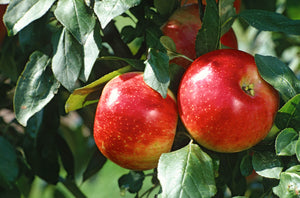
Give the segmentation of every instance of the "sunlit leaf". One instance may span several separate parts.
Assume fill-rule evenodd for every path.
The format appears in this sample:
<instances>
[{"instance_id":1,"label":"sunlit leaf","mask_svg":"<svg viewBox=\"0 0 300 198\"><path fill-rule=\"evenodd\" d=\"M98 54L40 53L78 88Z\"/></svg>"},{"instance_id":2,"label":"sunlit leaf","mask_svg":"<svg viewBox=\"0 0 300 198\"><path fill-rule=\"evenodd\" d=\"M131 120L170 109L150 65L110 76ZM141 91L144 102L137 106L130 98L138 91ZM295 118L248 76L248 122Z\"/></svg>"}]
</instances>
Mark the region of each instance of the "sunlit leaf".
<instances>
[{"instance_id":1,"label":"sunlit leaf","mask_svg":"<svg viewBox=\"0 0 300 198\"><path fill-rule=\"evenodd\" d=\"M300 185L300 175L296 173L290 172L283 172L280 176L280 181L279 185L273 188L273 192L279 197L282 198L286 198L299 197L300 188L299 183Z\"/></svg>"},{"instance_id":2,"label":"sunlit leaf","mask_svg":"<svg viewBox=\"0 0 300 198\"><path fill-rule=\"evenodd\" d=\"M277 157L275 153L268 151L264 151L266 152L255 152L253 155L252 159L252 163L253 167L257 174L261 175L261 176L269 178L279 179L281 171L283 170L283 166L281 160Z\"/></svg>"},{"instance_id":3,"label":"sunlit leaf","mask_svg":"<svg viewBox=\"0 0 300 198\"><path fill-rule=\"evenodd\" d=\"M44 15L51 7L55 0L25 0L27 1L21 0L13 0L15 1L10 1L6 14L4 16L4 21L6 26L8 30L8 34L11 35L15 35L26 26L37 19L38 19Z\"/></svg>"},{"instance_id":4,"label":"sunlit leaf","mask_svg":"<svg viewBox=\"0 0 300 198\"><path fill-rule=\"evenodd\" d=\"M167 95L168 87L170 83L169 64L169 59L167 54L163 52L158 51L154 49L150 49L149 52L149 56L148 60L145 61L146 67L144 73L144 81L152 88L158 92L165 98Z\"/></svg>"},{"instance_id":5,"label":"sunlit leaf","mask_svg":"<svg viewBox=\"0 0 300 198\"><path fill-rule=\"evenodd\" d=\"M83 47L77 41L69 32L65 27L61 32L59 39L54 43L54 47L56 50L52 60L52 69L54 74L56 78L64 87L70 91L73 91L75 87L75 82L78 80L80 72L83 66Z\"/></svg>"},{"instance_id":6,"label":"sunlit leaf","mask_svg":"<svg viewBox=\"0 0 300 198\"><path fill-rule=\"evenodd\" d=\"M101 45L102 41L100 34L100 30L97 28L95 28L88 36L86 41L83 47L84 55L84 65L83 70L81 73L80 79L85 82L87 81L90 75L95 62L96 62L97 59L100 51L102 47Z\"/></svg>"},{"instance_id":7,"label":"sunlit leaf","mask_svg":"<svg viewBox=\"0 0 300 198\"><path fill-rule=\"evenodd\" d=\"M102 28L105 28L108 23L115 17L120 15L126 11L130 8L139 4L140 2L140 0L105 0L99 1L101 0L97 0L95 1L94 10L101 24Z\"/></svg>"},{"instance_id":8,"label":"sunlit leaf","mask_svg":"<svg viewBox=\"0 0 300 198\"><path fill-rule=\"evenodd\" d=\"M100 96L103 88L108 81L115 77L119 75L130 71L134 69L130 66L127 66L112 72L104 76L88 85L85 86L81 88L76 89L69 97L65 105L65 111L68 112L73 111L94 103L98 102Z\"/></svg>"},{"instance_id":9,"label":"sunlit leaf","mask_svg":"<svg viewBox=\"0 0 300 198\"><path fill-rule=\"evenodd\" d=\"M43 108L54 96L57 92L59 87L59 83L53 76L51 72L50 67L51 59L46 55L38 51L33 53L30 57L30 59L18 81L14 97L14 108L17 120L23 125L26 126L28 119Z\"/></svg>"},{"instance_id":10,"label":"sunlit leaf","mask_svg":"<svg viewBox=\"0 0 300 198\"><path fill-rule=\"evenodd\" d=\"M169 153L162 155L159 161L158 168L158 178L160 181L162 188L162 198L169 197L183 198L188 197L213 197L217 190L215 185L214 174L214 169L212 160L206 153L202 151L198 145L190 143L190 144L186 146L179 150Z\"/></svg>"},{"instance_id":11,"label":"sunlit leaf","mask_svg":"<svg viewBox=\"0 0 300 198\"><path fill-rule=\"evenodd\" d=\"M290 128L286 128L281 132L277 136L275 144L276 154L280 156L290 156L295 154L296 152L295 148L299 135L294 129Z\"/></svg>"},{"instance_id":12,"label":"sunlit leaf","mask_svg":"<svg viewBox=\"0 0 300 198\"><path fill-rule=\"evenodd\" d=\"M88 8L82 0L60 0L62 1L58 1L58 3L54 13L59 22L63 24L72 34L77 40L77 41L83 45L86 41L93 30L96 21L92 14L93 13L88 10Z\"/></svg>"}]
</instances>

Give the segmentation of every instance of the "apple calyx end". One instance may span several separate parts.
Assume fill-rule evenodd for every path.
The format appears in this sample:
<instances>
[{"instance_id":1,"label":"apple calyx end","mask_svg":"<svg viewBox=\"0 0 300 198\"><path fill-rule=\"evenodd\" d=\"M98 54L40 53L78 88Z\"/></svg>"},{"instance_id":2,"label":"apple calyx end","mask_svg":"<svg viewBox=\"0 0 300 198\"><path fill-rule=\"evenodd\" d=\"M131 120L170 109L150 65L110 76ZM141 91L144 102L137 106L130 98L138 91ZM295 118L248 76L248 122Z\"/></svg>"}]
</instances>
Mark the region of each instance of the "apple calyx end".
<instances>
[{"instance_id":1,"label":"apple calyx end","mask_svg":"<svg viewBox=\"0 0 300 198\"><path fill-rule=\"evenodd\" d=\"M242 85L242 90L247 94L253 97L254 95L255 97L254 84L252 84L252 83L247 85L245 84Z\"/></svg>"}]
</instances>

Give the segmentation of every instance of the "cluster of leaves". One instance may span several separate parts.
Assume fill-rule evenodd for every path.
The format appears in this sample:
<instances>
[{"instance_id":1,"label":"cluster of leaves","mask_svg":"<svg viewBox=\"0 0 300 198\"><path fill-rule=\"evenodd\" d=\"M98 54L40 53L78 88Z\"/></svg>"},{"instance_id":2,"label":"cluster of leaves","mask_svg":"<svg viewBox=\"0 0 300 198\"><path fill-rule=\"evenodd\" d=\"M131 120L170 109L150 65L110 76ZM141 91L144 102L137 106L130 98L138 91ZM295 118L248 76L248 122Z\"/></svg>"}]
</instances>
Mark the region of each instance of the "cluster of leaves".
<instances>
[{"instance_id":1,"label":"cluster of leaves","mask_svg":"<svg viewBox=\"0 0 300 198\"><path fill-rule=\"evenodd\" d=\"M61 182L77 197L85 197L76 183L75 156L63 132L61 118L66 113L77 110L86 117L85 123L92 129L94 107L106 82L120 74L135 70L144 71L144 81L164 97L169 87L175 94L184 69L177 65L169 65L170 58L183 55L177 54L173 41L162 35L160 28L176 8L180 7L180 1L174 0L85 0L10 0L4 19L9 36L2 45L0 63L1 109L14 109L16 120L6 121L1 118L0 143L0 195L19 197L27 194L36 175L50 184ZM137 197L149 196L156 187L160 187L159 196L166 197L210 197L239 196L249 194L254 197L266 195L284 197L298 196L300 189L300 139L299 135L300 105L300 83L294 72L276 57L256 55L255 59L262 77L279 91L281 98L281 106L276 117L275 126L268 139L247 151L233 154L221 154L205 150L180 135L186 131L180 122L178 126L178 136L174 144L174 151L161 156L158 167L152 174L146 175L142 172L131 171L119 179L120 190L135 193ZM300 21L290 19L273 11L246 9L236 16L232 6L233 0L221 0L218 5L212 0L207 0L207 4L203 17L203 23L196 40L196 51L199 56L220 47L219 38L230 28L234 21L239 20L246 26L251 26L261 31L272 31L278 42L285 39L290 41L287 46L300 44L299 40L292 35L300 35ZM82 176L84 182L101 169L107 160L97 150L90 158ZM153 187L140 196L139 192L146 176L152 176ZM253 186L247 183L246 177L252 174L253 170L259 175ZM130 24L117 27L117 20L129 20ZM277 49L279 55L285 50L282 46ZM66 176L61 175L62 168L66 171ZM244 5L252 4L245 0Z\"/></svg>"}]
</instances>

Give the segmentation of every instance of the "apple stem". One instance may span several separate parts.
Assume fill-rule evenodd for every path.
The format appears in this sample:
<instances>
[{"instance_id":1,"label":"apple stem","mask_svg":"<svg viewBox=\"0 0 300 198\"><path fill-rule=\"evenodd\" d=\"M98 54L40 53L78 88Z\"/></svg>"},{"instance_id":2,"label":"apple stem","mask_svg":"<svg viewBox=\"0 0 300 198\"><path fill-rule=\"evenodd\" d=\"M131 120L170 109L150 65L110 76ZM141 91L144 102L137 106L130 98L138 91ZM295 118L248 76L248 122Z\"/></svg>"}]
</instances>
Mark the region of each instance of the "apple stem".
<instances>
[{"instance_id":1,"label":"apple stem","mask_svg":"<svg viewBox=\"0 0 300 198\"><path fill-rule=\"evenodd\" d=\"M248 85L243 85L242 88L245 93L251 96L254 96L255 95L254 88L254 84L250 84Z\"/></svg>"}]
</instances>

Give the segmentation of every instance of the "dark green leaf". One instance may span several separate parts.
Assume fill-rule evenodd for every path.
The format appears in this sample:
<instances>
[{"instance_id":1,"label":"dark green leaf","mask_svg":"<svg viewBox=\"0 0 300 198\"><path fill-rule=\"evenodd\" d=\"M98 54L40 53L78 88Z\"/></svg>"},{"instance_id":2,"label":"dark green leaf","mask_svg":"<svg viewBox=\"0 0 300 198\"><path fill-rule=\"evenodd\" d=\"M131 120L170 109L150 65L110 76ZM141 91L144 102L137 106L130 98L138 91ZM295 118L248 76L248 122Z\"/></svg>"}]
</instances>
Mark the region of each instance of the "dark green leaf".
<instances>
[{"instance_id":1,"label":"dark green leaf","mask_svg":"<svg viewBox=\"0 0 300 198\"><path fill-rule=\"evenodd\" d=\"M41 17L50 9L55 0L25 0L27 1L21 0L13 0L15 1L10 1L6 14L4 16L4 21L6 26L8 30L8 34L11 35L16 35L19 31L32 22Z\"/></svg>"},{"instance_id":2,"label":"dark green leaf","mask_svg":"<svg viewBox=\"0 0 300 198\"><path fill-rule=\"evenodd\" d=\"M262 10L245 10L238 15L243 19L250 25L260 30L265 31L282 32L288 34L296 35L300 35L300 20L292 20L279 13Z\"/></svg>"},{"instance_id":3,"label":"dark green leaf","mask_svg":"<svg viewBox=\"0 0 300 198\"><path fill-rule=\"evenodd\" d=\"M248 176L253 172L252 159L251 155L248 154L244 156L241 161L240 165L240 169L242 176Z\"/></svg>"},{"instance_id":4,"label":"dark green leaf","mask_svg":"<svg viewBox=\"0 0 300 198\"><path fill-rule=\"evenodd\" d=\"M67 29L77 40L80 44L84 45L89 36L92 32L95 25L95 21L96 21L92 14L88 8L82 0L64 0L62 1L58 1L57 8L56 8L54 13L59 22L63 24Z\"/></svg>"},{"instance_id":5,"label":"dark green leaf","mask_svg":"<svg viewBox=\"0 0 300 198\"><path fill-rule=\"evenodd\" d=\"M195 47L197 56L198 57L204 54L217 49L219 44L219 41L221 33L221 28L219 14L218 8L215 0L207 0L207 5L205 9L202 26L198 33L196 37Z\"/></svg>"},{"instance_id":6,"label":"dark green leaf","mask_svg":"<svg viewBox=\"0 0 300 198\"><path fill-rule=\"evenodd\" d=\"M264 56L256 54L255 57L255 61L257 65L259 72L263 78L265 80L270 84L277 90L278 90L283 100L286 102L298 93L300 93L300 82L295 75L291 69L278 59L276 57L268 56Z\"/></svg>"},{"instance_id":7,"label":"dark green leaf","mask_svg":"<svg viewBox=\"0 0 300 198\"><path fill-rule=\"evenodd\" d=\"M126 11L130 8L135 6L139 4L140 2L140 0L105 0L99 1L101 0L97 0L95 1L94 10L101 24L102 28L105 28L108 23L115 17L120 15Z\"/></svg>"},{"instance_id":8,"label":"dark green leaf","mask_svg":"<svg viewBox=\"0 0 300 198\"><path fill-rule=\"evenodd\" d=\"M56 78L64 87L70 91L73 91L75 87L75 83L78 79L79 75L84 63L83 56L83 47L77 41L69 32L65 27L61 32L59 40L54 41L54 49L56 49L55 53L52 60L52 69L54 74Z\"/></svg>"},{"instance_id":9,"label":"dark green leaf","mask_svg":"<svg viewBox=\"0 0 300 198\"><path fill-rule=\"evenodd\" d=\"M89 178L95 174L103 167L107 160L105 156L97 149L96 150L90 160L86 169L85 170L83 174L83 182L87 180Z\"/></svg>"},{"instance_id":10,"label":"dark green leaf","mask_svg":"<svg viewBox=\"0 0 300 198\"><path fill-rule=\"evenodd\" d=\"M1 136L0 137L0 187L9 188L16 181L19 171L19 167L17 159L17 156L14 147L5 139Z\"/></svg>"},{"instance_id":11,"label":"dark green leaf","mask_svg":"<svg viewBox=\"0 0 300 198\"><path fill-rule=\"evenodd\" d=\"M146 67L144 73L144 81L152 88L158 92L162 95L162 97L166 98L169 84L170 84L169 63L169 59L167 54L163 52L158 51L154 49L150 49L149 54L149 58L145 61Z\"/></svg>"},{"instance_id":12,"label":"dark green leaf","mask_svg":"<svg viewBox=\"0 0 300 198\"><path fill-rule=\"evenodd\" d=\"M290 156L294 155L296 151L295 149L296 143L298 139L299 135L298 134L294 129L290 128L286 128L278 134L275 144L276 154L280 156Z\"/></svg>"},{"instance_id":13,"label":"dark green leaf","mask_svg":"<svg viewBox=\"0 0 300 198\"><path fill-rule=\"evenodd\" d=\"M190 61L192 64L193 60L182 54L176 52L176 46L174 42L171 37L165 36L161 36L160 39L161 44L164 46L167 51L167 53L169 57L170 60L177 57L181 57L186 59Z\"/></svg>"},{"instance_id":14,"label":"dark green leaf","mask_svg":"<svg viewBox=\"0 0 300 198\"><path fill-rule=\"evenodd\" d=\"M300 185L300 175L295 173L289 172L283 172L280 176L280 181L279 185L273 188L273 192L278 196L281 198L288 198L299 197L300 188L299 183Z\"/></svg>"},{"instance_id":15,"label":"dark green leaf","mask_svg":"<svg viewBox=\"0 0 300 198\"><path fill-rule=\"evenodd\" d=\"M10 78L13 82L16 82L18 79L18 74L19 76L18 69L18 64L14 55L15 55L18 47L13 43L11 41L9 42L5 42L1 45L0 64L0 73L5 76Z\"/></svg>"},{"instance_id":16,"label":"dark green leaf","mask_svg":"<svg viewBox=\"0 0 300 198\"><path fill-rule=\"evenodd\" d=\"M74 163L75 165L74 157L70 148L68 144L64 138L61 135L57 134L55 138L57 145L58 151L60 155L60 158L62 162L63 166L67 173L68 174L67 177L71 179L74 179L75 171Z\"/></svg>"},{"instance_id":17,"label":"dark green leaf","mask_svg":"<svg viewBox=\"0 0 300 198\"><path fill-rule=\"evenodd\" d=\"M296 143L295 149L296 155L297 158L300 163L300 137Z\"/></svg>"},{"instance_id":18,"label":"dark green leaf","mask_svg":"<svg viewBox=\"0 0 300 198\"><path fill-rule=\"evenodd\" d=\"M73 197L80 198L87 198L87 197L81 190L77 185L74 180L72 180L68 178L65 179L60 177L60 179L59 177L61 183L75 196Z\"/></svg>"},{"instance_id":19,"label":"dark green leaf","mask_svg":"<svg viewBox=\"0 0 300 198\"><path fill-rule=\"evenodd\" d=\"M145 31L145 37L146 43L148 48L151 48L163 51L164 50L165 50L162 44L161 43L159 38L163 35L159 27L157 27L153 25L152 25L148 27L147 27Z\"/></svg>"},{"instance_id":20,"label":"dark green leaf","mask_svg":"<svg viewBox=\"0 0 300 198\"><path fill-rule=\"evenodd\" d=\"M136 69L140 71L142 71L146 68L145 67L144 61L136 59L132 59L119 57L115 56L102 56L104 57L100 57L99 60L120 60L125 62Z\"/></svg>"},{"instance_id":21,"label":"dark green leaf","mask_svg":"<svg viewBox=\"0 0 300 198\"><path fill-rule=\"evenodd\" d=\"M154 0L154 6L160 14L165 15L170 15L174 9L176 9L178 5L176 4L178 4L178 0Z\"/></svg>"},{"instance_id":22,"label":"dark green leaf","mask_svg":"<svg viewBox=\"0 0 300 198\"><path fill-rule=\"evenodd\" d=\"M270 178L279 179L281 171L282 171L283 167L281 160L272 152L268 151L264 151L266 152L255 152L252 157L252 163L253 167L257 174L258 174L264 177Z\"/></svg>"},{"instance_id":23,"label":"dark green leaf","mask_svg":"<svg viewBox=\"0 0 300 198\"><path fill-rule=\"evenodd\" d=\"M235 0L220 0L219 3L219 11L221 27L221 35L223 35L227 32L228 32L232 25L234 21L236 14L235 8L234 8L233 4Z\"/></svg>"},{"instance_id":24,"label":"dark green leaf","mask_svg":"<svg viewBox=\"0 0 300 198\"><path fill-rule=\"evenodd\" d=\"M287 102L278 112L276 116L275 121L276 124L279 129L292 128L293 128L297 131L300 131L300 121L299 123L300 117L300 94L298 94Z\"/></svg>"},{"instance_id":25,"label":"dark green leaf","mask_svg":"<svg viewBox=\"0 0 300 198\"><path fill-rule=\"evenodd\" d=\"M98 26L96 26L96 28L89 34L85 43L83 47L84 53L84 67L82 72L81 73L80 79L85 82L87 81L89 77L92 70L93 66L97 59L100 51L102 47L101 45L102 41L101 37L99 33L100 31Z\"/></svg>"},{"instance_id":26,"label":"dark green leaf","mask_svg":"<svg viewBox=\"0 0 300 198\"><path fill-rule=\"evenodd\" d=\"M143 184L145 177L144 173L141 171L130 171L129 173L124 175L120 177L118 181L119 187L121 190L122 191L127 190L131 193L137 193L141 188Z\"/></svg>"},{"instance_id":27,"label":"dark green leaf","mask_svg":"<svg viewBox=\"0 0 300 198\"><path fill-rule=\"evenodd\" d=\"M81 88L76 89L69 97L65 105L65 110L67 113L71 111L73 111L94 103L98 102L100 96L103 88L106 83L107 82L113 78L119 75L133 70L132 66L128 66L112 72L85 86Z\"/></svg>"},{"instance_id":28,"label":"dark green leaf","mask_svg":"<svg viewBox=\"0 0 300 198\"><path fill-rule=\"evenodd\" d=\"M162 197L175 197L179 198L190 197L210 197L214 196L217 190L215 184L214 173L214 169L212 160L206 153L202 151L198 145L190 143L190 144L186 146L179 150L166 154L162 154L159 161L158 168L158 178L160 181L162 188Z\"/></svg>"},{"instance_id":29,"label":"dark green leaf","mask_svg":"<svg viewBox=\"0 0 300 198\"><path fill-rule=\"evenodd\" d=\"M56 135L58 130L59 124L59 116L57 104L56 100L52 100L43 110L35 114L28 122L28 126L26 127L24 140L23 143L24 152L26 157L27 162L30 166L34 173L46 181L51 184L57 184L59 176L59 172L58 149L56 141Z\"/></svg>"},{"instance_id":30,"label":"dark green leaf","mask_svg":"<svg viewBox=\"0 0 300 198\"><path fill-rule=\"evenodd\" d=\"M30 59L25 68L22 74L19 78L16 89L14 99L14 108L17 120L23 125L26 126L28 119L43 108L54 96L58 92L59 84L53 76L48 66L50 66L51 60L48 56L40 52L34 52L30 57Z\"/></svg>"},{"instance_id":31,"label":"dark green leaf","mask_svg":"<svg viewBox=\"0 0 300 198\"><path fill-rule=\"evenodd\" d=\"M18 198L22 197L20 191L16 185L15 184L12 188L8 189L1 189L0 187L0 197L3 198L1 197L6 198Z\"/></svg>"}]
</instances>

